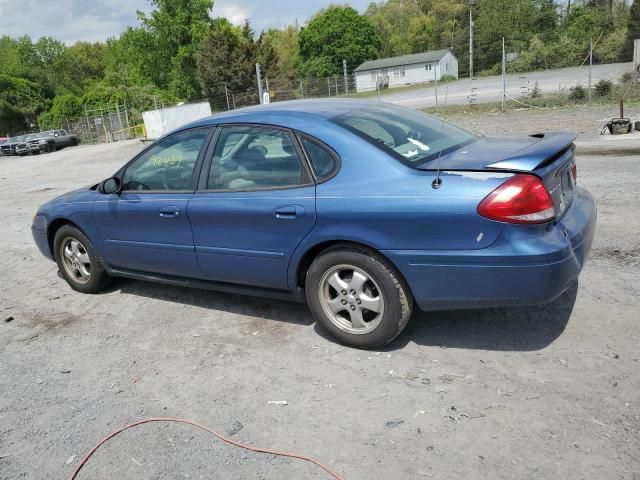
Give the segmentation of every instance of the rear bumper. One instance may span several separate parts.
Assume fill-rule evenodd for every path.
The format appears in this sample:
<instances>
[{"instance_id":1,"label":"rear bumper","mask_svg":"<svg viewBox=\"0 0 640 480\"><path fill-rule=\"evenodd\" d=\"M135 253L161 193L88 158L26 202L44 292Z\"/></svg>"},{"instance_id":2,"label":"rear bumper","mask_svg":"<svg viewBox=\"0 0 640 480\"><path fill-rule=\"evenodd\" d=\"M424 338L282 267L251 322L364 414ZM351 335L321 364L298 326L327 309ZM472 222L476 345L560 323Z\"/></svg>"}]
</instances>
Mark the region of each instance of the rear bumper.
<instances>
[{"instance_id":1,"label":"rear bumper","mask_svg":"<svg viewBox=\"0 0 640 480\"><path fill-rule=\"evenodd\" d=\"M417 304L423 310L453 309L510 306L524 306L544 304L558 297L577 279L591 247L595 232L596 210L594 199L586 190L578 188L572 204L560 220L552 224L528 226L507 226L499 239L491 246L482 250L466 251L440 251L426 250L416 251L396 250L383 252L399 269L409 284Z\"/></svg>"}]
</instances>

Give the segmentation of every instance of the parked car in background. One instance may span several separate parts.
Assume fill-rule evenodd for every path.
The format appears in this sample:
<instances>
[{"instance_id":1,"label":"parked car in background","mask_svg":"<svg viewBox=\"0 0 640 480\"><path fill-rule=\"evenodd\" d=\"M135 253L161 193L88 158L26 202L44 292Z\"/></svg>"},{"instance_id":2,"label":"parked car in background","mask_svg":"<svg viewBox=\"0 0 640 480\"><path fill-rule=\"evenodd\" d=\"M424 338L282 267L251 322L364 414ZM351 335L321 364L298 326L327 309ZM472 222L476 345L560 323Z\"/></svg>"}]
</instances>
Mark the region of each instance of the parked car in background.
<instances>
[{"instance_id":1,"label":"parked car in background","mask_svg":"<svg viewBox=\"0 0 640 480\"><path fill-rule=\"evenodd\" d=\"M577 185L574 135L563 133L536 134L528 137L482 138L418 111L378 102L343 100L310 100L277 103L233 111L191 123L155 142L102 183L68 193L41 206L33 219L32 234L41 252L54 261L71 288L84 293L99 293L114 276L280 298L306 300L315 319L344 344L364 348L381 348L404 330L415 306L427 310L539 305L555 299L576 282L591 247L596 225L596 206L590 193Z\"/></svg>"},{"instance_id":2,"label":"parked car in background","mask_svg":"<svg viewBox=\"0 0 640 480\"><path fill-rule=\"evenodd\" d=\"M56 144L55 137L47 132L42 132L27 136L27 141L30 145L31 153L45 153L52 152L56 150Z\"/></svg>"},{"instance_id":3,"label":"parked car in background","mask_svg":"<svg viewBox=\"0 0 640 480\"><path fill-rule=\"evenodd\" d=\"M23 144L26 137L26 134L21 136L13 137L8 139L4 144L0 145L0 150L3 156L7 156L18 155L17 150L19 145Z\"/></svg>"},{"instance_id":4,"label":"parked car in background","mask_svg":"<svg viewBox=\"0 0 640 480\"><path fill-rule=\"evenodd\" d=\"M77 135L67 133L67 131L62 129L43 132L49 135L54 141L56 150L71 146L77 146L79 143L79 139Z\"/></svg>"}]
</instances>

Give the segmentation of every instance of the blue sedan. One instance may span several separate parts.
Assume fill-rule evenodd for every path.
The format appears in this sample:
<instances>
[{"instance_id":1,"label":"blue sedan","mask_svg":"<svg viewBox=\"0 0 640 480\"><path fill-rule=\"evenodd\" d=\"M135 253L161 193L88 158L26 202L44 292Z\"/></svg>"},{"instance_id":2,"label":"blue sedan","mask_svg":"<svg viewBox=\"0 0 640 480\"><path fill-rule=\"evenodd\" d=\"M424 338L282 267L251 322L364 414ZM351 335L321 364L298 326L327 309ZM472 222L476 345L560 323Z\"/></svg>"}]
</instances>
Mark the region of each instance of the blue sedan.
<instances>
[{"instance_id":1,"label":"blue sedan","mask_svg":"<svg viewBox=\"0 0 640 480\"><path fill-rule=\"evenodd\" d=\"M216 290L306 301L315 319L342 343L361 348L379 348L397 337L408 323L415 305L424 310L536 305L554 300L576 281L590 249L595 231L596 210L592 196L577 184L574 135L562 133L539 134L518 138L480 138L441 120L413 110L376 102L335 100L285 102L239 110L194 122L156 141L102 183L68 193L41 206L32 222L34 240L43 254L54 261L71 288L84 293L98 293L114 276Z\"/></svg>"}]
</instances>

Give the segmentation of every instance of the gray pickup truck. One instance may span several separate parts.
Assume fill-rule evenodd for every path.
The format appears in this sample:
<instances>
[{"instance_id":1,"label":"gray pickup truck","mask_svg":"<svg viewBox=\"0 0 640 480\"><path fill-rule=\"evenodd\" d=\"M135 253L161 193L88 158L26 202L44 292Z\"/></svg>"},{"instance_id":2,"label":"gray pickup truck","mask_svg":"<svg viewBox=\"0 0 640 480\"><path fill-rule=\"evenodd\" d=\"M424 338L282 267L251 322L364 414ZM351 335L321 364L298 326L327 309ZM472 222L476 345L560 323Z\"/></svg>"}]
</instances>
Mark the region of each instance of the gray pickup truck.
<instances>
[{"instance_id":1,"label":"gray pickup truck","mask_svg":"<svg viewBox=\"0 0 640 480\"><path fill-rule=\"evenodd\" d=\"M58 129L60 130L55 130L44 132L45 133L52 137L55 143L55 150L70 146L77 146L79 143L79 139L77 135L73 134L68 134L64 129Z\"/></svg>"}]
</instances>

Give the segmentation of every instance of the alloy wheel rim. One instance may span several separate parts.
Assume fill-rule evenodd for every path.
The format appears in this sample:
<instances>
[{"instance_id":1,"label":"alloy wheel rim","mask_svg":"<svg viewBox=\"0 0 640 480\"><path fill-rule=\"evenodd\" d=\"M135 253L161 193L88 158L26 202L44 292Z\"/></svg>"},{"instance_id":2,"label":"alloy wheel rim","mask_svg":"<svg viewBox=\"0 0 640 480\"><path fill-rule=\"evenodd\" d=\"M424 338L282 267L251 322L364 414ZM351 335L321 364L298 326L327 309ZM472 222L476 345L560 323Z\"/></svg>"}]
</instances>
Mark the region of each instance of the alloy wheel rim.
<instances>
[{"instance_id":1,"label":"alloy wheel rim","mask_svg":"<svg viewBox=\"0 0 640 480\"><path fill-rule=\"evenodd\" d=\"M381 290L373 278L365 271L355 266L343 264L332 267L325 272L320 281L319 296L320 302L324 312L332 323L341 330L351 334L367 334L376 329L381 323L384 313L384 298Z\"/></svg>"},{"instance_id":2,"label":"alloy wheel rim","mask_svg":"<svg viewBox=\"0 0 640 480\"><path fill-rule=\"evenodd\" d=\"M87 250L81 242L72 237L67 237L62 242L60 248L64 267L67 274L74 282L84 285L88 283L91 279L91 262Z\"/></svg>"}]
</instances>

